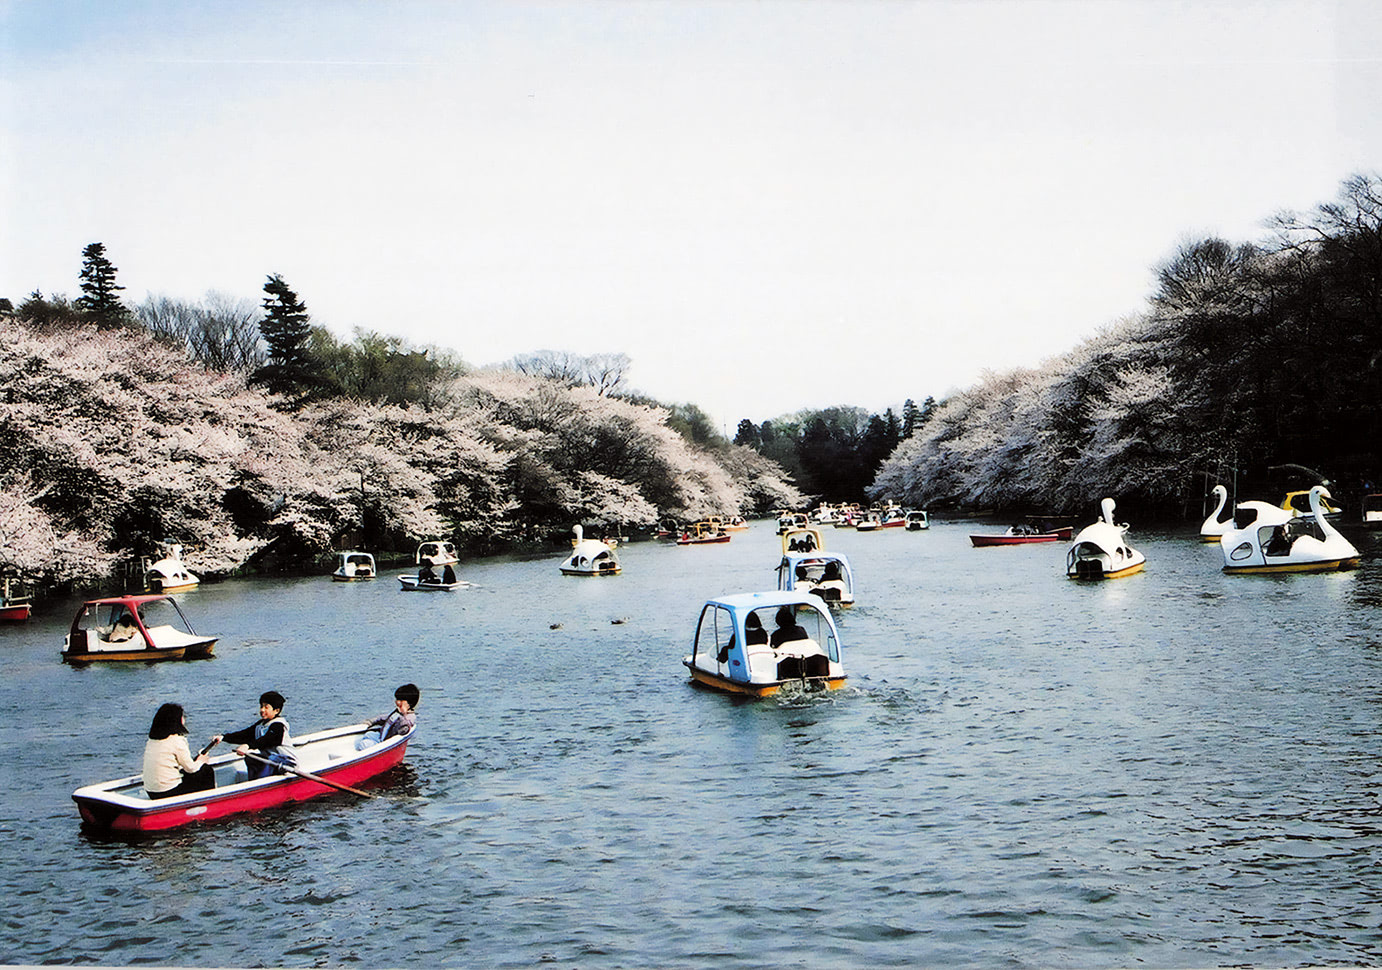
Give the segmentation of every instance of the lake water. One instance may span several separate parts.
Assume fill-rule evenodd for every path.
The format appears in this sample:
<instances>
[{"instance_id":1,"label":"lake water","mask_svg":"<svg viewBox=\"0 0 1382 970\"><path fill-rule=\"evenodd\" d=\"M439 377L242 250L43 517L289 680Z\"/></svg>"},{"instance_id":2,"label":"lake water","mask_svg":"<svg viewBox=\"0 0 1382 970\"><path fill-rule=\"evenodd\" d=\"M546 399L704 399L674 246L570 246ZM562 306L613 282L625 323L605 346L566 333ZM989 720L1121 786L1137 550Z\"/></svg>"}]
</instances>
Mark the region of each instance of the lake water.
<instances>
[{"instance_id":1,"label":"lake water","mask_svg":"<svg viewBox=\"0 0 1382 970\"><path fill-rule=\"evenodd\" d=\"M1197 543L1192 530L1131 532L1150 562L1146 573L1098 585L1064 578L1064 545L971 549L972 522L936 522L928 533L825 531L855 565L860 605L841 617L849 686L835 693L743 701L689 686L682 664L702 601L719 593L771 588L779 546L770 523L760 522L724 547L625 546L623 576L588 579L559 576L561 554L467 562L460 573L477 587L448 594L401 593L392 572L370 584L334 584L326 577L227 581L179 597L198 630L222 635L214 661L70 669L57 656L75 603L56 604L28 623L0 628L5 676L0 696L11 723L0 812L0 963L200 966L842 966L1082 967L1349 964L1382 962L1382 637L1376 631L1382 592L1372 544L1358 535L1364 567L1350 573L1277 577L1223 576L1218 548ZM419 729L405 763L371 801L346 795L132 842L84 833L69 794L81 785L137 772L151 713L165 700L185 704L193 743L254 721L260 691L281 690L296 734L389 712L395 685L420 685Z\"/></svg>"}]
</instances>

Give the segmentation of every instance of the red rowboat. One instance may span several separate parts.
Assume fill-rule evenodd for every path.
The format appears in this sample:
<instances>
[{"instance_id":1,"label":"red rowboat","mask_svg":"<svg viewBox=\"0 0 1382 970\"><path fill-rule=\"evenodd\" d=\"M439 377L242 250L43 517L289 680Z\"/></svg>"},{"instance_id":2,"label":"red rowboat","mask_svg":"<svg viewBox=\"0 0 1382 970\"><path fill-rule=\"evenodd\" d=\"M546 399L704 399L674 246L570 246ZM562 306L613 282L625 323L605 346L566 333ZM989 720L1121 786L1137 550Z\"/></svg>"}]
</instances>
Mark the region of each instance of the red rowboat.
<instances>
[{"instance_id":1,"label":"red rowboat","mask_svg":"<svg viewBox=\"0 0 1382 970\"><path fill-rule=\"evenodd\" d=\"M294 738L299 770L304 774L279 774L248 782L244 759L231 753L211 760L217 779L217 788L163 799L148 798L139 775L78 788L72 795L84 822L101 831L131 833L163 830L314 798L366 781L400 764L406 752L406 746L415 731L393 737L358 752L354 745L367 729L362 723Z\"/></svg>"},{"instance_id":2,"label":"red rowboat","mask_svg":"<svg viewBox=\"0 0 1382 970\"><path fill-rule=\"evenodd\" d=\"M1062 527L1054 530L1042 532L1022 532L1011 529L1001 534L970 534L970 540L974 547L998 546L1063 541L1071 540L1073 527Z\"/></svg>"},{"instance_id":3,"label":"red rowboat","mask_svg":"<svg viewBox=\"0 0 1382 970\"><path fill-rule=\"evenodd\" d=\"M0 621L20 621L27 620L31 613L31 598L19 581L6 577L3 581L3 586L0 590Z\"/></svg>"}]
</instances>

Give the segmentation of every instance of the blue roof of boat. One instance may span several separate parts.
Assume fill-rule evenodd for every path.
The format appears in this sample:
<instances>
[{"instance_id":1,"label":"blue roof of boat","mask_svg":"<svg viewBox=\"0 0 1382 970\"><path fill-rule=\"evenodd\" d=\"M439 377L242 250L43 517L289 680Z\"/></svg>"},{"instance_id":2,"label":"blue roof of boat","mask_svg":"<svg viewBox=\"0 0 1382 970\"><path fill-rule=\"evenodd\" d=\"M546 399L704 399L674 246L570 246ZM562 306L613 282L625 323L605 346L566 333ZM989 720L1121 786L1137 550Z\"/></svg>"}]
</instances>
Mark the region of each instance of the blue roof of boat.
<instances>
[{"instance_id":1,"label":"blue roof of boat","mask_svg":"<svg viewBox=\"0 0 1382 970\"><path fill-rule=\"evenodd\" d=\"M809 605L828 614L828 608L824 601L815 595L791 591L776 591L730 594L710 599L707 604L713 603L737 610L755 610L760 608L802 604Z\"/></svg>"}]
</instances>

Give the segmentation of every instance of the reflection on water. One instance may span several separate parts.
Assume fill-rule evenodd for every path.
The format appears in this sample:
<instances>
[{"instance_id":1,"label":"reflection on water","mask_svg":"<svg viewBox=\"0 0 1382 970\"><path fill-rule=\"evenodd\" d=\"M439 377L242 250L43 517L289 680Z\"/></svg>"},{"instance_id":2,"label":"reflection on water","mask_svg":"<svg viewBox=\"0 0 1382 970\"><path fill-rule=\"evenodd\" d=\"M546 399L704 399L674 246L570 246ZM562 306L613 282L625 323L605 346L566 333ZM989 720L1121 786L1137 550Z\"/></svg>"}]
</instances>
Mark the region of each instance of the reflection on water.
<instances>
[{"instance_id":1,"label":"reflection on water","mask_svg":"<svg viewBox=\"0 0 1382 970\"><path fill-rule=\"evenodd\" d=\"M6 909L0 952L3 963L340 966L576 964L598 966L928 965L1101 967L1374 963L1382 957L1375 861L1382 848L1378 607L1382 597L1366 539L1362 570L1321 576L1223 576L1218 549L1184 533L1133 533L1148 570L1123 580L1089 584L1064 578L1064 544L970 549L967 524L936 522L928 533L825 531L826 541L856 565L859 605L840 614L848 687L749 701L690 687L682 664L702 601L718 594L772 587L779 548L767 522L721 546L626 545L621 577L559 576L560 554L467 563L459 572L476 587L447 594L401 593L392 573L368 584L332 584L326 576L213 584L179 597L197 630L222 635L210 663L70 669L57 656L75 602L0 633L13 734L0 827ZM152 711L167 699L185 704L193 741L253 722L261 690L280 689L296 733L387 713L397 684L421 685L420 728L405 765L379 782L376 800L331 797L222 824L129 841L84 834L69 795L79 785L135 772Z\"/></svg>"}]
</instances>

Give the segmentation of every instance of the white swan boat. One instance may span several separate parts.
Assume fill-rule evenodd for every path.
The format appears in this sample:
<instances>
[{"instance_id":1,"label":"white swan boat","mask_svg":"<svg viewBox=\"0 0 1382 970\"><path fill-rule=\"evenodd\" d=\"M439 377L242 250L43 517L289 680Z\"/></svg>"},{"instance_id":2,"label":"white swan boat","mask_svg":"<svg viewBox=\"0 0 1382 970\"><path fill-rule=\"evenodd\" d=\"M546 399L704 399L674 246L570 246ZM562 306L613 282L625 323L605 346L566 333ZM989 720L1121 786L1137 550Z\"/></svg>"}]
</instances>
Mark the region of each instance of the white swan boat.
<instances>
[{"instance_id":1,"label":"white swan boat","mask_svg":"<svg viewBox=\"0 0 1382 970\"><path fill-rule=\"evenodd\" d=\"M1225 532L1235 527L1232 513L1226 516L1222 515L1228 502L1228 489L1222 485L1216 485L1212 491L1212 495L1216 496L1216 504L1214 509L1204 521L1200 529L1200 540L1206 542L1218 542Z\"/></svg>"},{"instance_id":2,"label":"white swan boat","mask_svg":"<svg viewBox=\"0 0 1382 970\"><path fill-rule=\"evenodd\" d=\"M1067 576L1076 579L1100 579L1119 578L1139 572L1144 568L1146 560L1144 555L1130 546L1126 541L1127 524L1119 524L1114 521L1113 513L1116 506L1113 499L1106 497L1101 502L1101 518L1083 529L1076 535L1067 555Z\"/></svg>"},{"instance_id":3,"label":"white swan boat","mask_svg":"<svg viewBox=\"0 0 1382 970\"><path fill-rule=\"evenodd\" d=\"M175 544L170 547L168 555L147 567L145 574L145 585L151 591L157 593L169 593L193 589L199 585L199 577L189 571L182 560L182 545Z\"/></svg>"},{"instance_id":4,"label":"white swan boat","mask_svg":"<svg viewBox=\"0 0 1382 970\"><path fill-rule=\"evenodd\" d=\"M839 635L825 602L810 594L777 591L728 595L707 601L703 607L692 643L692 653L683 659L693 682L728 692L759 697L770 696L788 685L832 689L844 686L845 679Z\"/></svg>"},{"instance_id":5,"label":"white swan boat","mask_svg":"<svg viewBox=\"0 0 1382 970\"><path fill-rule=\"evenodd\" d=\"M565 575L588 576L618 575L621 571L621 566L614 548L600 540L583 538L583 527L579 525L574 527L575 540L572 554L560 564L560 572Z\"/></svg>"},{"instance_id":6,"label":"white swan boat","mask_svg":"<svg viewBox=\"0 0 1382 970\"><path fill-rule=\"evenodd\" d=\"M1330 523L1327 510L1330 496L1325 486L1315 486L1308 494L1310 517L1295 516L1293 510L1259 502L1239 503L1235 517L1236 528L1225 533L1220 540L1225 573L1321 572L1355 568L1360 563L1360 552Z\"/></svg>"}]
</instances>

